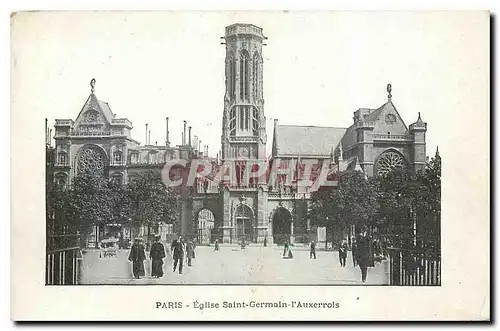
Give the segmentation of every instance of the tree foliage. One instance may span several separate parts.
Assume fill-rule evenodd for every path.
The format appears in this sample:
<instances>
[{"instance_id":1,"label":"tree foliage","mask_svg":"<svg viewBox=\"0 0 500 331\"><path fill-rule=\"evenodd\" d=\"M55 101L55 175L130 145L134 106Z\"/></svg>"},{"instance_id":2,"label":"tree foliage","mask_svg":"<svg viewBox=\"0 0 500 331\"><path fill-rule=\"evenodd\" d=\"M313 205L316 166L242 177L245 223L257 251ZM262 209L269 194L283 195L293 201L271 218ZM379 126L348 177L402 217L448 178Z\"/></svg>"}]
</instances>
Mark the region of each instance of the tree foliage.
<instances>
[{"instance_id":1,"label":"tree foliage","mask_svg":"<svg viewBox=\"0 0 500 331\"><path fill-rule=\"evenodd\" d=\"M156 225L160 222L174 224L178 219L178 203L177 196L171 189L166 187L159 177L152 172L147 172L140 175L133 181L125 185L117 184L103 177L81 174L77 175L73 180L72 185L67 190L57 189L53 191L50 198L54 215L55 224L67 224L80 231L84 234L88 234L94 225L115 224L128 224L137 226L144 225Z\"/></svg>"},{"instance_id":2,"label":"tree foliage","mask_svg":"<svg viewBox=\"0 0 500 331\"><path fill-rule=\"evenodd\" d=\"M438 154L430 160L425 170L417 173L403 170L395 170L383 176L366 178L362 172L356 171L340 172L338 187L313 193L310 206L309 214L312 224L343 229L350 225L355 225L358 229L362 226L377 227L383 234L404 236L409 234L413 235L414 226L418 227L417 231L422 237L439 239L440 232L441 194L441 159Z\"/></svg>"}]
</instances>

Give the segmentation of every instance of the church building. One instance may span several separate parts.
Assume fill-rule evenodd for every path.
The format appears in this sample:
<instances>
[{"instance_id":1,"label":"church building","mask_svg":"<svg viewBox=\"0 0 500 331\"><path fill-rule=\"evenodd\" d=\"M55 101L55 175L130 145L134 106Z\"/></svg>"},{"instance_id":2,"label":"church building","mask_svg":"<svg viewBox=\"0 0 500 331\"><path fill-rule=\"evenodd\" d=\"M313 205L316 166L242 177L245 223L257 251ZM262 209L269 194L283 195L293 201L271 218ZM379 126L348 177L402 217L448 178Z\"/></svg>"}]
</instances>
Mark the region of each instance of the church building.
<instances>
[{"instance_id":1,"label":"church building","mask_svg":"<svg viewBox=\"0 0 500 331\"><path fill-rule=\"evenodd\" d=\"M304 186L282 174L304 172L302 165L310 161L318 164L311 169L312 175L316 176L322 166L327 166L330 174L338 171L351 170L363 171L368 177L383 174L396 167L423 170L426 165L426 124L418 113L416 122L407 126L392 101L392 86L387 84L387 102L377 108L361 108L354 112L352 124L348 128L280 124L278 119L274 120L271 156L266 154L267 134L263 87L264 75L263 46L266 39L261 28L254 25L237 23L226 27L223 39L226 51L225 62L225 89L222 116L221 153L215 158L209 158L206 149L202 153L198 138L191 140L191 127L187 130L185 122L182 145L170 146L167 116L165 144L150 144L146 127L146 144L142 145L131 137L132 124L127 118L117 118L107 103L98 99L95 93L95 79L91 83L91 93L74 121L70 119L59 119L55 122L53 179L55 185L67 186L79 171L88 171L125 185L142 171L154 169L159 173L166 162L176 159L209 159L217 168L232 162L235 166L236 180L224 183L209 175L192 187L182 187L178 189L182 202L180 227L166 231L163 227L158 230L195 237L201 245L217 240L223 243L262 243L266 237L267 243L306 242L311 239L322 240L324 230L313 227L307 218L307 205L312 193L319 188L315 185ZM244 178L251 172L245 171L256 164L262 164L279 174L264 181L254 178ZM118 223L105 229L96 229L94 243L114 231L123 236L131 235Z\"/></svg>"}]
</instances>

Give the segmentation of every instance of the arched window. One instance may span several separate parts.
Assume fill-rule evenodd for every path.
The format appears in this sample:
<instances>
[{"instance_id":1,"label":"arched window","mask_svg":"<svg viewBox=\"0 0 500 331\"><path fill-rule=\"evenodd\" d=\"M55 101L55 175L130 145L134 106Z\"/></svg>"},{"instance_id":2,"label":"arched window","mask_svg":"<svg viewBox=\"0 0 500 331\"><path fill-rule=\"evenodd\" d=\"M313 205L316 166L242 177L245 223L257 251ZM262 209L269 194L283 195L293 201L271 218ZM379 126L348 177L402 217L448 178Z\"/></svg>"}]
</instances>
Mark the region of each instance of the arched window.
<instances>
[{"instance_id":1,"label":"arched window","mask_svg":"<svg viewBox=\"0 0 500 331\"><path fill-rule=\"evenodd\" d=\"M96 146L92 145L88 145L81 148L79 152L78 159L78 172L87 174L100 176L104 175L105 170L105 166L106 156L103 150Z\"/></svg>"},{"instance_id":2,"label":"arched window","mask_svg":"<svg viewBox=\"0 0 500 331\"><path fill-rule=\"evenodd\" d=\"M259 120L258 113L257 109L253 108L252 115L252 125L253 135L256 136L258 135L259 124Z\"/></svg>"},{"instance_id":3,"label":"arched window","mask_svg":"<svg viewBox=\"0 0 500 331\"><path fill-rule=\"evenodd\" d=\"M123 162L123 153L120 151L115 151L113 154L113 158L114 164L122 164Z\"/></svg>"},{"instance_id":4,"label":"arched window","mask_svg":"<svg viewBox=\"0 0 500 331\"><path fill-rule=\"evenodd\" d=\"M259 74L260 70L260 59L258 53L255 53L253 60L253 95L254 99L260 99L260 85L259 87L260 82L260 78Z\"/></svg>"},{"instance_id":5,"label":"arched window","mask_svg":"<svg viewBox=\"0 0 500 331\"><path fill-rule=\"evenodd\" d=\"M240 99L243 100L248 100L249 98L249 57L247 52L243 51L240 55Z\"/></svg>"},{"instance_id":6,"label":"arched window","mask_svg":"<svg viewBox=\"0 0 500 331\"><path fill-rule=\"evenodd\" d=\"M236 78L236 69L235 60L231 57L228 61L228 91L231 99L232 101L235 97L235 88L236 82L235 84Z\"/></svg>"},{"instance_id":7,"label":"arched window","mask_svg":"<svg viewBox=\"0 0 500 331\"><path fill-rule=\"evenodd\" d=\"M67 181L67 175L62 173L58 173L55 177L55 185L56 189L60 190L64 190L66 189Z\"/></svg>"},{"instance_id":8,"label":"arched window","mask_svg":"<svg viewBox=\"0 0 500 331\"><path fill-rule=\"evenodd\" d=\"M230 122L229 120L230 135L234 136L236 133L236 108L233 107L230 112Z\"/></svg>"},{"instance_id":9,"label":"arched window","mask_svg":"<svg viewBox=\"0 0 500 331\"><path fill-rule=\"evenodd\" d=\"M58 153L58 164L62 165L66 165L67 163L67 153L64 151L62 151Z\"/></svg>"},{"instance_id":10,"label":"arched window","mask_svg":"<svg viewBox=\"0 0 500 331\"><path fill-rule=\"evenodd\" d=\"M377 174L383 176L392 171L396 169L400 169L401 170L406 168L406 162L404 158L401 154L396 151L387 151L380 155L376 163L376 168Z\"/></svg>"}]
</instances>

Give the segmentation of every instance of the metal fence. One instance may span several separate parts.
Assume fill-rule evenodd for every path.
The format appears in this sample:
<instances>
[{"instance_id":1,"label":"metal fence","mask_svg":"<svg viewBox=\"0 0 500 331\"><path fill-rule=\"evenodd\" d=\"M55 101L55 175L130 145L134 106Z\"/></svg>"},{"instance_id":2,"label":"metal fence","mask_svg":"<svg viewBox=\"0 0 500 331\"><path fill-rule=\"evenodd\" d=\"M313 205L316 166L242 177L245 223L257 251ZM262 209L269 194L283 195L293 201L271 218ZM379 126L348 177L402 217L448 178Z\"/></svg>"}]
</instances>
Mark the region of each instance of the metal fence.
<instances>
[{"instance_id":1,"label":"metal fence","mask_svg":"<svg viewBox=\"0 0 500 331\"><path fill-rule=\"evenodd\" d=\"M390 285L399 286L441 286L441 262L440 245L436 245L437 241L432 241L425 244L416 240L416 244L397 247L389 247L386 249L389 260L389 275Z\"/></svg>"},{"instance_id":2,"label":"metal fence","mask_svg":"<svg viewBox=\"0 0 500 331\"><path fill-rule=\"evenodd\" d=\"M75 285L79 283L79 273L81 261L80 241L80 237L79 233L70 233L69 228L58 228L60 229L48 228L47 233L46 260L45 275L45 281L46 285Z\"/></svg>"}]
</instances>

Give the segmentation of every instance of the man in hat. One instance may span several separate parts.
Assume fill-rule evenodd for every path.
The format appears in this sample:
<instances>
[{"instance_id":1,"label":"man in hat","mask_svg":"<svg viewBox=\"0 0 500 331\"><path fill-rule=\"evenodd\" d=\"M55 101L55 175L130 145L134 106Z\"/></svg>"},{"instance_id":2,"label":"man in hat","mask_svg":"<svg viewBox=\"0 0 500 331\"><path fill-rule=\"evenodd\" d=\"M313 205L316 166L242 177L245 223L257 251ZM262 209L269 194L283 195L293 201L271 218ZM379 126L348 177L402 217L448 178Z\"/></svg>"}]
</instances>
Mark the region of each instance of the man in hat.
<instances>
[{"instance_id":1,"label":"man in hat","mask_svg":"<svg viewBox=\"0 0 500 331\"><path fill-rule=\"evenodd\" d=\"M184 250L184 246L182 242L182 238L180 236L178 240L174 240L171 247L174 262L173 269L174 273L177 269L177 265L179 265L179 274L182 274L183 266Z\"/></svg>"},{"instance_id":2,"label":"man in hat","mask_svg":"<svg viewBox=\"0 0 500 331\"><path fill-rule=\"evenodd\" d=\"M129 255L128 260L132 262L132 267L133 275L136 279L140 279L141 276L145 276L144 260L146 260L145 249L140 238L136 238L130 250L130 254Z\"/></svg>"},{"instance_id":3,"label":"man in hat","mask_svg":"<svg viewBox=\"0 0 500 331\"><path fill-rule=\"evenodd\" d=\"M189 267L193 266L192 265L192 259L195 258L195 246L193 241L191 240L193 239L187 239L186 244L186 248L187 262Z\"/></svg>"},{"instance_id":4,"label":"man in hat","mask_svg":"<svg viewBox=\"0 0 500 331\"><path fill-rule=\"evenodd\" d=\"M357 262L360 268L362 277L362 282L365 283L367 276L367 270L368 266L372 263L373 259L372 250L371 239L369 238L367 226L363 227L360 235L356 242L358 247L356 248L357 254Z\"/></svg>"},{"instance_id":5,"label":"man in hat","mask_svg":"<svg viewBox=\"0 0 500 331\"><path fill-rule=\"evenodd\" d=\"M157 278L163 277L163 259L166 255L164 245L160 242L161 236L156 234L155 238L155 242L151 245L150 254L150 258L152 261L151 276Z\"/></svg>"}]
</instances>

